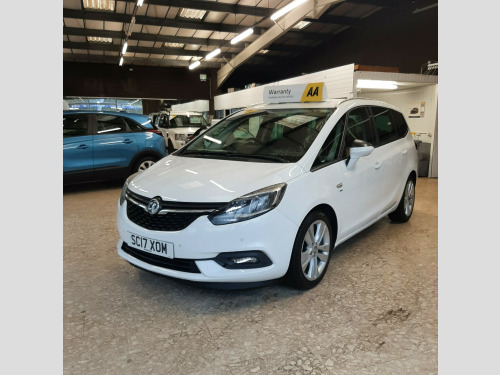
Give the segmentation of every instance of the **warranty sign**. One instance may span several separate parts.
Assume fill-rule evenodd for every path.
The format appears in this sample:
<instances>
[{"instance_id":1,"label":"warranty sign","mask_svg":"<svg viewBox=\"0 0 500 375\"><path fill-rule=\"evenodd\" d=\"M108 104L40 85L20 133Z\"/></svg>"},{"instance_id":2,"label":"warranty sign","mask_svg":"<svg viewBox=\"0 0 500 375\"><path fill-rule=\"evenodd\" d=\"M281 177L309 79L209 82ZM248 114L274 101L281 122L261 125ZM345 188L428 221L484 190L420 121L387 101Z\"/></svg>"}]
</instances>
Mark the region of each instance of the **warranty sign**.
<instances>
[{"instance_id":1,"label":"warranty sign","mask_svg":"<svg viewBox=\"0 0 500 375\"><path fill-rule=\"evenodd\" d=\"M320 102L327 99L327 92L324 82L319 83L313 83L292 85L280 86L266 86L264 89L264 103L276 103L299 102Z\"/></svg>"}]
</instances>

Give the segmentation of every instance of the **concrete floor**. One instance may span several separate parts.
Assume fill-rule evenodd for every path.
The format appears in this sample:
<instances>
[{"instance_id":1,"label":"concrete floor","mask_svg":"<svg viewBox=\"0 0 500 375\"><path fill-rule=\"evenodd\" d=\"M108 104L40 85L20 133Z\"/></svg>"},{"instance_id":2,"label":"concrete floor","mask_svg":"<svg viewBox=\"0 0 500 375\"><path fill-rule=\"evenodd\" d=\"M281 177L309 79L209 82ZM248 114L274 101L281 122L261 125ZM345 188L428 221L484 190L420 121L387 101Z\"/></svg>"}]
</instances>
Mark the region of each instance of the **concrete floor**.
<instances>
[{"instance_id":1,"label":"concrete floor","mask_svg":"<svg viewBox=\"0 0 500 375\"><path fill-rule=\"evenodd\" d=\"M236 291L216 290L198 287L136 269L117 255L116 206L121 187L115 183L90 185L64 189L63 207L64 211L64 320L64 374L254 374L438 374L438 179L421 178L417 181L415 212L407 224L393 224L385 218L340 246L333 252L327 273L318 287L304 292L295 290L282 283L259 288Z\"/></svg>"}]
</instances>

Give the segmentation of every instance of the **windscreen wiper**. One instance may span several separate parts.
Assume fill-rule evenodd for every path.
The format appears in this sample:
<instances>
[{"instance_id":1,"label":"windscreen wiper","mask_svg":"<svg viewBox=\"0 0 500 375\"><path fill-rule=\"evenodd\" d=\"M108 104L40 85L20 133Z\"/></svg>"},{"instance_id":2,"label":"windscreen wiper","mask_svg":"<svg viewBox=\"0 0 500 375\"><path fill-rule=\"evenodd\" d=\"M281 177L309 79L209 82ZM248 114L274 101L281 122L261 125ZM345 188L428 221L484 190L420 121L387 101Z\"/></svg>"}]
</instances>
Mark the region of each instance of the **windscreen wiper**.
<instances>
[{"instance_id":1,"label":"windscreen wiper","mask_svg":"<svg viewBox=\"0 0 500 375\"><path fill-rule=\"evenodd\" d=\"M231 152L223 151L217 151L195 150L185 150L181 155L190 156L194 156L198 155L202 156L225 157L232 158L232 157L252 159L259 159L264 160L275 161L283 163L289 163L290 161L278 156L269 155L249 154Z\"/></svg>"},{"instance_id":2,"label":"windscreen wiper","mask_svg":"<svg viewBox=\"0 0 500 375\"><path fill-rule=\"evenodd\" d=\"M259 159L272 161L276 161L284 163L288 163L291 162L279 156L267 155L253 154L233 153L228 153L227 156L229 156L249 158Z\"/></svg>"}]
</instances>

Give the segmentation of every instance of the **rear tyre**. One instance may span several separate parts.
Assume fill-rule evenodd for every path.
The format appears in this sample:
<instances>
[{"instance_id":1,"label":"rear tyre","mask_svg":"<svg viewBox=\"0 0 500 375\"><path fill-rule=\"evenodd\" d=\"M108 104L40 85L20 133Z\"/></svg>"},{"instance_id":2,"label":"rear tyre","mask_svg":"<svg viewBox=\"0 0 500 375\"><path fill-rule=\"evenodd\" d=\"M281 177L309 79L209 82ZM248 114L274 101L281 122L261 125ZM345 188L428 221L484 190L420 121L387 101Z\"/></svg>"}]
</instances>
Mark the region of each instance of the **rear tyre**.
<instances>
[{"instance_id":1,"label":"rear tyre","mask_svg":"<svg viewBox=\"0 0 500 375\"><path fill-rule=\"evenodd\" d=\"M392 221L401 223L406 222L409 220L413 212L415 197L415 182L413 178L409 177L407 181L400 201L398 206L395 211L391 212L388 216Z\"/></svg>"},{"instance_id":2,"label":"rear tyre","mask_svg":"<svg viewBox=\"0 0 500 375\"><path fill-rule=\"evenodd\" d=\"M312 211L304 220L299 228L293 247L289 268L286 275L292 286L298 289L310 289L319 284L326 272L333 247L333 232L329 218L322 211Z\"/></svg>"},{"instance_id":3,"label":"rear tyre","mask_svg":"<svg viewBox=\"0 0 500 375\"><path fill-rule=\"evenodd\" d=\"M142 171L147 169L153 165L156 161L156 158L155 158L151 156L145 156L136 161L133 168L132 173L134 173Z\"/></svg>"}]
</instances>

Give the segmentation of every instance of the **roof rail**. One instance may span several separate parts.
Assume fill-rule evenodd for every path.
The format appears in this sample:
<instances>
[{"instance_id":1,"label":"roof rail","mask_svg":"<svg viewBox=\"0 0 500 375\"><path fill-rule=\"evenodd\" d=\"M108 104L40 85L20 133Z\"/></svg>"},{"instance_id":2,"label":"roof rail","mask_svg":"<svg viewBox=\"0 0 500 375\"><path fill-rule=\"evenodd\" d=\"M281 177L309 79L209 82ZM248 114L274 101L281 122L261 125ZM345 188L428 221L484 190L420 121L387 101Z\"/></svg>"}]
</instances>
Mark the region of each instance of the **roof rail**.
<instances>
[{"instance_id":1,"label":"roof rail","mask_svg":"<svg viewBox=\"0 0 500 375\"><path fill-rule=\"evenodd\" d=\"M360 100L365 100L380 101L380 100L372 98L360 97L352 97L350 98L342 97L340 98L333 98L336 99L345 99L338 102L340 103L338 104L343 103L347 101L356 100L362 99Z\"/></svg>"}]
</instances>

